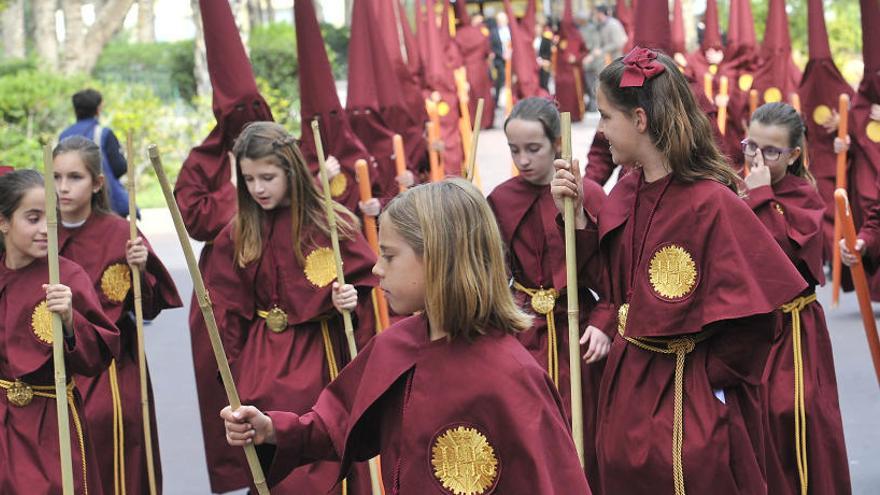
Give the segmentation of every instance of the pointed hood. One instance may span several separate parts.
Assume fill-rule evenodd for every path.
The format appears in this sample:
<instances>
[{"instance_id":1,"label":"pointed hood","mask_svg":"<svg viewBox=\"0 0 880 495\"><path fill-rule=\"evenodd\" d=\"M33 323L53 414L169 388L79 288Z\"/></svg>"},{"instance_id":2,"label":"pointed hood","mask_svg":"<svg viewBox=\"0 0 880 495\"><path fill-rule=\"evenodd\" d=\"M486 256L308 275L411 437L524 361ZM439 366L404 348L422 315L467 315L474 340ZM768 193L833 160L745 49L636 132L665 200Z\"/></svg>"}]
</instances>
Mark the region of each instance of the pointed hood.
<instances>
[{"instance_id":1,"label":"pointed hood","mask_svg":"<svg viewBox=\"0 0 880 495\"><path fill-rule=\"evenodd\" d=\"M787 14L785 8L785 4L784 0L770 0L768 9L768 13L764 36L761 49L765 57L771 57L782 53L790 55L791 51L791 41Z\"/></svg>"},{"instance_id":2,"label":"pointed hood","mask_svg":"<svg viewBox=\"0 0 880 495\"><path fill-rule=\"evenodd\" d=\"M524 32L532 33L535 29L536 22L537 16L537 9L536 0L528 0L524 14L520 22Z\"/></svg>"},{"instance_id":3,"label":"pointed hood","mask_svg":"<svg viewBox=\"0 0 880 495\"><path fill-rule=\"evenodd\" d=\"M446 59L446 44L443 39L444 35L441 31L442 26L449 26L441 20L441 27L436 26L436 5L435 0L427 0L424 10L420 19L419 30L419 39L424 57L425 83L431 90L455 92L455 85L452 72L447 68ZM442 17L446 17L444 8Z\"/></svg>"},{"instance_id":4,"label":"pointed hood","mask_svg":"<svg viewBox=\"0 0 880 495\"><path fill-rule=\"evenodd\" d=\"M673 53L672 44L671 27L669 21L669 10L668 3L664 1L640 1L635 6L633 23L632 45L662 50L668 54Z\"/></svg>"},{"instance_id":5,"label":"pointed hood","mask_svg":"<svg viewBox=\"0 0 880 495\"><path fill-rule=\"evenodd\" d=\"M621 23L630 39L633 39L634 17L634 13L632 8L627 4L627 0L617 0L615 10L615 16Z\"/></svg>"},{"instance_id":6,"label":"pointed hood","mask_svg":"<svg viewBox=\"0 0 880 495\"><path fill-rule=\"evenodd\" d=\"M876 0L860 0L863 46L863 58L865 66L865 74L871 72L880 70L880 1Z\"/></svg>"},{"instance_id":7,"label":"pointed hood","mask_svg":"<svg viewBox=\"0 0 880 495\"><path fill-rule=\"evenodd\" d=\"M752 48L757 47L757 40L755 32L755 25L750 0L735 0L739 5L739 10L738 37L742 46Z\"/></svg>"},{"instance_id":8,"label":"pointed hood","mask_svg":"<svg viewBox=\"0 0 880 495\"><path fill-rule=\"evenodd\" d=\"M722 45L719 24L718 9L716 0L707 0L707 4L704 19L705 28L701 45L702 50L707 50L711 48L717 49L721 49Z\"/></svg>"},{"instance_id":9,"label":"pointed hood","mask_svg":"<svg viewBox=\"0 0 880 495\"><path fill-rule=\"evenodd\" d=\"M455 3L455 8L457 17L459 21L462 26L466 26L470 25L470 17L467 11L466 0L457 0Z\"/></svg>"},{"instance_id":10,"label":"pointed hood","mask_svg":"<svg viewBox=\"0 0 880 495\"><path fill-rule=\"evenodd\" d=\"M737 46L741 43L740 38L739 27L741 16L741 2L738 0L730 0L728 17L727 40L727 47L730 51L735 50Z\"/></svg>"},{"instance_id":11,"label":"pointed hood","mask_svg":"<svg viewBox=\"0 0 880 495\"><path fill-rule=\"evenodd\" d=\"M560 112L569 112L573 122L581 121L584 111L584 89L585 85L583 80L582 61L589 53L573 18L572 0L564 0L564 9L562 18L559 25L559 34L558 53L556 65L556 77L555 96Z\"/></svg>"},{"instance_id":12,"label":"pointed hood","mask_svg":"<svg viewBox=\"0 0 880 495\"><path fill-rule=\"evenodd\" d=\"M369 30L373 21L370 7L365 0L356 0L353 6L351 22L348 56L349 63L348 70L348 81L357 82L348 86L346 108L350 111L355 108L369 108L377 111L379 106L378 70L390 71L391 65L383 45L374 48Z\"/></svg>"},{"instance_id":13,"label":"pointed hood","mask_svg":"<svg viewBox=\"0 0 880 495\"><path fill-rule=\"evenodd\" d=\"M672 54L677 53L686 54L686 43L685 28L682 10L682 0L674 0L671 29L671 44Z\"/></svg>"},{"instance_id":14,"label":"pointed hood","mask_svg":"<svg viewBox=\"0 0 880 495\"><path fill-rule=\"evenodd\" d=\"M854 137L856 145L853 167L857 170L863 167L868 167L880 164L880 125L870 118L871 106L880 103L880 29L880 0L860 0L863 43L863 55L865 64L864 75L853 101L850 113L850 132Z\"/></svg>"},{"instance_id":15,"label":"pointed hood","mask_svg":"<svg viewBox=\"0 0 880 495\"><path fill-rule=\"evenodd\" d=\"M784 0L770 0L765 36L761 48L761 65L756 72L753 87L758 90L762 103L781 101L788 101L792 93L797 91L801 78L801 71L794 63L791 56L791 46L787 13L785 9Z\"/></svg>"},{"instance_id":16,"label":"pointed hood","mask_svg":"<svg viewBox=\"0 0 880 495\"><path fill-rule=\"evenodd\" d=\"M538 75L538 67L534 49L532 43L533 26L527 33L516 20L510 0L504 0L504 7L509 20L509 26L511 35L512 53L512 70L516 79L514 93L517 99L546 95L546 93L540 86Z\"/></svg>"},{"instance_id":17,"label":"pointed hood","mask_svg":"<svg viewBox=\"0 0 880 495\"><path fill-rule=\"evenodd\" d=\"M808 32L809 54L809 59L816 59L831 58L831 53L827 31L824 17L823 0L808 0Z\"/></svg>"}]
</instances>

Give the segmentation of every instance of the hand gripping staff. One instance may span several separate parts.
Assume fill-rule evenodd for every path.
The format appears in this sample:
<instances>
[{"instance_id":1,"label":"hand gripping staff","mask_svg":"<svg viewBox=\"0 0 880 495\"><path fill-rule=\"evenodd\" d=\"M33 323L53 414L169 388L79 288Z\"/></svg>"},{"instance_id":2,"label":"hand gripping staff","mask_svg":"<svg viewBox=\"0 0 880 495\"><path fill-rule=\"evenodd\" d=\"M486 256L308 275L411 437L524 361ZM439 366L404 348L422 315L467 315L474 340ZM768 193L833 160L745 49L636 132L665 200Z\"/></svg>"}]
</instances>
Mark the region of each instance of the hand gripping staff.
<instances>
[{"instance_id":1,"label":"hand gripping staff","mask_svg":"<svg viewBox=\"0 0 880 495\"><path fill-rule=\"evenodd\" d=\"M836 245L843 236L843 228L841 224L842 220L839 213L840 209L838 207L835 212L833 238L834 247L832 261L832 308L836 308L839 304L840 291L842 271L842 263L839 249ZM848 132L848 120L849 98L845 93L840 95L839 100L839 114L840 118L838 128L838 138L842 140L846 139ZM836 171L836 188L846 190L847 187L846 166L847 151L843 151L837 154Z\"/></svg>"},{"instance_id":2,"label":"hand gripping staff","mask_svg":"<svg viewBox=\"0 0 880 495\"><path fill-rule=\"evenodd\" d=\"M155 144L151 144L148 149L149 156L157 177L160 183L165 199L173 220L179 240L185 256L201 311L205 321L214 354L229 403L233 411L241 407L240 399L236 389L227 358L220 337L212 306L189 241L189 237L160 159L158 148ZM246 457L257 491L261 495L269 495L269 490L253 444L246 444L244 448Z\"/></svg>"},{"instance_id":3,"label":"hand gripping staff","mask_svg":"<svg viewBox=\"0 0 880 495\"><path fill-rule=\"evenodd\" d=\"M149 489L150 495L157 495L157 486L155 474L150 415L150 406L148 390L144 337L144 326L141 279L140 270L131 270L134 308L136 324L137 346L143 425ZM130 240L134 241L138 238L136 201L135 197L137 172L133 149L133 136L130 129L127 133L126 146L126 156L129 161L128 181Z\"/></svg>"},{"instance_id":4,"label":"hand gripping staff","mask_svg":"<svg viewBox=\"0 0 880 495\"><path fill-rule=\"evenodd\" d=\"M66 373L64 357L64 342L62 322L59 314L52 312L51 316L53 339L52 343L53 353L54 379L60 451L60 464L62 473L62 486L64 495L74 495L74 485L69 423L69 408ZM45 180L45 198L47 219L49 284L60 284L59 252L57 229L57 202L55 186L51 145L45 145L44 150ZM87 482L83 471L83 484Z\"/></svg>"},{"instance_id":5,"label":"hand gripping staff","mask_svg":"<svg viewBox=\"0 0 880 495\"><path fill-rule=\"evenodd\" d=\"M345 285L345 280L336 222L336 214L330 190L329 179L325 164L325 159L318 120L312 120L311 125L315 141L315 147L318 158L320 173L326 212L336 267L337 281L340 286ZM350 354L352 360L357 356L357 352L351 315L349 311L342 311L345 332ZM379 469L375 458L369 460L369 465L372 491L373 495L382 495Z\"/></svg>"},{"instance_id":6,"label":"hand gripping staff","mask_svg":"<svg viewBox=\"0 0 880 495\"><path fill-rule=\"evenodd\" d=\"M566 264L566 297L568 305L568 332L572 422L572 433L581 466L584 466L583 421L583 414L581 376L581 358L580 353L578 284L577 273L575 233L575 207L573 199L566 196L564 204L564 225ZM570 164L572 159L571 138L571 118L569 112L562 112L561 117L562 145L562 159Z\"/></svg>"},{"instance_id":7,"label":"hand gripping staff","mask_svg":"<svg viewBox=\"0 0 880 495\"><path fill-rule=\"evenodd\" d=\"M880 384L880 338L878 338L876 323L871 303L869 290L863 264L860 259L850 267L871 355L878 382ZM836 216L840 221L842 233L848 250L852 253L856 253L855 249L856 233L847 196L845 189L839 188L834 193L836 205Z\"/></svg>"}]
</instances>

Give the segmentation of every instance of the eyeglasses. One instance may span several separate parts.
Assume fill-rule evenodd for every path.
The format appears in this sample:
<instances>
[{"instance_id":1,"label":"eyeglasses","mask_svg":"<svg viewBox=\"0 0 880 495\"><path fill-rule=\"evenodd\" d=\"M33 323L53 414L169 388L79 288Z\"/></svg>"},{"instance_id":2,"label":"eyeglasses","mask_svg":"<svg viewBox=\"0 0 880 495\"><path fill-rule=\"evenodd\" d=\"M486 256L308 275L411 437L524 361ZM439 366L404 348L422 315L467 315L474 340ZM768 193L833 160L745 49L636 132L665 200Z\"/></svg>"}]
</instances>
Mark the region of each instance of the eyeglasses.
<instances>
[{"instance_id":1,"label":"eyeglasses","mask_svg":"<svg viewBox=\"0 0 880 495\"><path fill-rule=\"evenodd\" d=\"M749 157L753 157L757 155L758 150L760 150L765 160L770 161L776 161L784 154L790 153L795 148L780 148L773 146L760 147L753 141L745 138L741 143L744 155Z\"/></svg>"}]
</instances>

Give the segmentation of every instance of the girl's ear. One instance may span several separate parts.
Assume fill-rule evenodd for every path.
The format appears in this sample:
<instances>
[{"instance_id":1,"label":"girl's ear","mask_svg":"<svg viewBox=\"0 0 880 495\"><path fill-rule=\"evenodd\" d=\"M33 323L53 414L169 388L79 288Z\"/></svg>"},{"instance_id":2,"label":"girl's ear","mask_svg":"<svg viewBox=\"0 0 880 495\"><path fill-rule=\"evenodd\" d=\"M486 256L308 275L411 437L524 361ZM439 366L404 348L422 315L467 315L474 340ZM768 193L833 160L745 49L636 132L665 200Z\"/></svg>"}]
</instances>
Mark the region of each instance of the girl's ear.
<instances>
[{"instance_id":1,"label":"girl's ear","mask_svg":"<svg viewBox=\"0 0 880 495\"><path fill-rule=\"evenodd\" d=\"M558 156L559 155L561 154L561 150L562 140L560 135L553 143L554 154Z\"/></svg>"},{"instance_id":2,"label":"girl's ear","mask_svg":"<svg viewBox=\"0 0 880 495\"><path fill-rule=\"evenodd\" d=\"M789 158L788 165L790 166L801 156L802 152L802 148L801 147L797 147L793 149Z\"/></svg>"},{"instance_id":3,"label":"girl's ear","mask_svg":"<svg viewBox=\"0 0 880 495\"><path fill-rule=\"evenodd\" d=\"M11 227L9 221L4 215L0 215L0 231L4 236L8 234Z\"/></svg>"},{"instance_id":4,"label":"girl's ear","mask_svg":"<svg viewBox=\"0 0 880 495\"><path fill-rule=\"evenodd\" d=\"M637 131L641 133L646 132L648 125L647 115L644 109L638 106L633 112L634 121Z\"/></svg>"},{"instance_id":5,"label":"girl's ear","mask_svg":"<svg viewBox=\"0 0 880 495\"><path fill-rule=\"evenodd\" d=\"M104 174L99 174L96 179L93 190L93 194L95 194L99 192L103 188L104 188L106 181Z\"/></svg>"}]
</instances>

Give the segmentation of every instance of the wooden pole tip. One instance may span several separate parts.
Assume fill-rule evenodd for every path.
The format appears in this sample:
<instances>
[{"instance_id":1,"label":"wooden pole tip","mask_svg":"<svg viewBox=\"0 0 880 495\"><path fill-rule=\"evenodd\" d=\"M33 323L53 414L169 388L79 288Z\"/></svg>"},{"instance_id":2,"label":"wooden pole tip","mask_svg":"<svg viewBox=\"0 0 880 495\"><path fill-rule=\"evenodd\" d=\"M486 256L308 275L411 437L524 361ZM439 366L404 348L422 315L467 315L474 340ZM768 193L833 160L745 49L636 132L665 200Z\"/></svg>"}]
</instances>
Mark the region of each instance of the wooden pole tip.
<instances>
[{"instance_id":1,"label":"wooden pole tip","mask_svg":"<svg viewBox=\"0 0 880 495\"><path fill-rule=\"evenodd\" d=\"M150 144L148 147L148 153L151 159L152 158L156 158L159 156L158 147L156 144Z\"/></svg>"},{"instance_id":2,"label":"wooden pole tip","mask_svg":"<svg viewBox=\"0 0 880 495\"><path fill-rule=\"evenodd\" d=\"M311 127L313 131L313 132L317 132L319 129L319 124L317 119L313 119L311 123Z\"/></svg>"}]
</instances>

